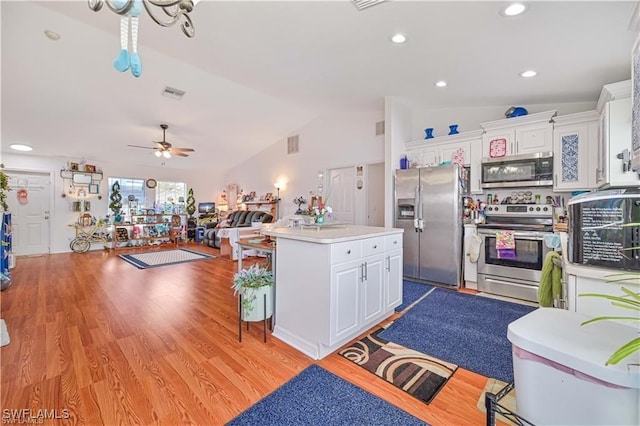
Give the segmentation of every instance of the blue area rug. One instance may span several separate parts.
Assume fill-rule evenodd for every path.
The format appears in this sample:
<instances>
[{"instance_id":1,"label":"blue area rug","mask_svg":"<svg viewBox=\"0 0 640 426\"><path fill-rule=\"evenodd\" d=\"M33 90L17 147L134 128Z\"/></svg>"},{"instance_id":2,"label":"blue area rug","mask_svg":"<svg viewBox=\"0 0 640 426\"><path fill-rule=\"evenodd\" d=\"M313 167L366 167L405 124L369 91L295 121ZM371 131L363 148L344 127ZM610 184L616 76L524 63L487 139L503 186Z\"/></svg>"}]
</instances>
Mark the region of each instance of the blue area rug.
<instances>
[{"instance_id":1,"label":"blue area rug","mask_svg":"<svg viewBox=\"0 0 640 426\"><path fill-rule=\"evenodd\" d=\"M395 308L395 312L400 312L404 311L407 307L415 302L428 292L430 290L434 288L433 286L429 285L406 280L403 280L403 297L401 305Z\"/></svg>"},{"instance_id":2,"label":"blue area rug","mask_svg":"<svg viewBox=\"0 0 640 426\"><path fill-rule=\"evenodd\" d=\"M382 338L415 350L458 365L464 368L491 378L496 378L508 383L513 381L513 373L511 345L507 338L507 325L537 308L504 301L466 294L444 289L436 289L378 335Z\"/></svg>"},{"instance_id":3,"label":"blue area rug","mask_svg":"<svg viewBox=\"0 0 640 426\"><path fill-rule=\"evenodd\" d=\"M187 249L178 249L174 250L170 250L149 252L137 254L132 254L118 255L124 260L141 269L145 269L150 268L169 265L173 265L181 263L212 258L216 256L214 256Z\"/></svg>"},{"instance_id":4,"label":"blue area rug","mask_svg":"<svg viewBox=\"0 0 640 426\"><path fill-rule=\"evenodd\" d=\"M427 424L385 401L344 380L316 365L311 365L282 386L230 421L228 425L333 425L424 425Z\"/></svg>"}]
</instances>

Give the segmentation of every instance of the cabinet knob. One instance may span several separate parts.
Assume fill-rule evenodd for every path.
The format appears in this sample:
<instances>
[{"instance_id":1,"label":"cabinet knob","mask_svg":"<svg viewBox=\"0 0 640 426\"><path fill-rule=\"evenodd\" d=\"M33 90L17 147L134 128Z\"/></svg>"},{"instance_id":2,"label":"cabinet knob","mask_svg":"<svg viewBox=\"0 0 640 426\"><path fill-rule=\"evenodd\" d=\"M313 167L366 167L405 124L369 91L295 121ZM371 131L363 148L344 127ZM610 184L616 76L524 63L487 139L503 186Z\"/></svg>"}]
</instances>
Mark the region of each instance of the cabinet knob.
<instances>
[{"instance_id":1,"label":"cabinet knob","mask_svg":"<svg viewBox=\"0 0 640 426\"><path fill-rule=\"evenodd\" d=\"M351 254L351 250L347 250L347 254Z\"/></svg>"},{"instance_id":2,"label":"cabinet knob","mask_svg":"<svg viewBox=\"0 0 640 426\"><path fill-rule=\"evenodd\" d=\"M374 245L373 248L376 249L377 249L377 245Z\"/></svg>"}]
</instances>

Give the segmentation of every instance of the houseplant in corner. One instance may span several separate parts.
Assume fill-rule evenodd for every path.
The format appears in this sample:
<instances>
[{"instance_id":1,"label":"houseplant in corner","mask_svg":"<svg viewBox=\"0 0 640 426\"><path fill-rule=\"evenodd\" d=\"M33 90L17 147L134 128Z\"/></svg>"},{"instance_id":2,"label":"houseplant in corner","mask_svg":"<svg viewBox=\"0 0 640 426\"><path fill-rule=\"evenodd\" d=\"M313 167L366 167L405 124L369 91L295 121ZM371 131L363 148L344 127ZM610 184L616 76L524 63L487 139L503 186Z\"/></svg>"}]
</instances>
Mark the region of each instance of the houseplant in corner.
<instances>
[{"instance_id":1,"label":"houseplant in corner","mask_svg":"<svg viewBox=\"0 0 640 426\"><path fill-rule=\"evenodd\" d=\"M274 280L272 271L262 267L258 263L235 274L233 283L234 295L239 293L242 297L241 309L242 313L241 318L245 321L261 321L272 316L272 293ZM266 301L266 312L265 309L265 299Z\"/></svg>"}]
</instances>

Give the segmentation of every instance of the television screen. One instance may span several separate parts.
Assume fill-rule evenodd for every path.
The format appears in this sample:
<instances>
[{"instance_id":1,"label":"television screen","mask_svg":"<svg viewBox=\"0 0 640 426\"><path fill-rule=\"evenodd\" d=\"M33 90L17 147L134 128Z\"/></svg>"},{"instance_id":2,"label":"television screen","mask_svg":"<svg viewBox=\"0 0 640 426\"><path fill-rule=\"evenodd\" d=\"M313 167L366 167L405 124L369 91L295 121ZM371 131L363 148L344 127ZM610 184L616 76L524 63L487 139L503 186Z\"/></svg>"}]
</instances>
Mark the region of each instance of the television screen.
<instances>
[{"instance_id":1,"label":"television screen","mask_svg":"<svg viewBox=\"0 0 640 426\"><path fill-rule=\"evenodd\" d=\"M215 203L213 202L203 202L198 204L198 213L205 214L214 213L215 211Z\"/></svg>"}]
</instances>

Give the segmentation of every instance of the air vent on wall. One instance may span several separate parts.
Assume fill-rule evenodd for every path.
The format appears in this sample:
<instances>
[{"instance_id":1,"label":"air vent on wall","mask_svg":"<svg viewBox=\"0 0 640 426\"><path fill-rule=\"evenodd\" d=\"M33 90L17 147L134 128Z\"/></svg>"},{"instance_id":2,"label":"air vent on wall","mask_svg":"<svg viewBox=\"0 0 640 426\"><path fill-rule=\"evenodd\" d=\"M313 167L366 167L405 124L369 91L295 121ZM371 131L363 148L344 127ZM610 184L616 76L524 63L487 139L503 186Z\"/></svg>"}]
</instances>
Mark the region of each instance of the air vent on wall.
<instances>
[{"instance_id":1,"label":"air vent on wall","mask_svg":"<svg viewBox=\"0 0 640 426\"><path fill-rule=\"evenodd\" d=\"M294 154L299 152L299 135L294 135L296 136L291 136L287 138L287 154Z\"/></svg>"},{"instance_id":2,"label":"air vent on wall","mask_svg":"<svg viewBox=\"0 0 640 426\"><path fill-rule=\"evenodd\" d=\"M173 99L177 100L181 100L183 96L186 92L178 89L167 86L166 86L163 92L162 93L163 96Z\"/></svg>"},{"instance_id":3,"label":"air vent on wall","mask_svg":"<svg viewBox=\"0 0 640 426\"><path fill-rule=\"evenodd\" d=\"M384 135L385 131L385 121L380 121L376 123L376 136L383 135Z\"/></svg>"},{"instance_id":4,"label":"air vent on wall","mask_svg":"<svg viewBox=\"0 0 640 426\"><path fill-rule=\"evenodd\" d=\"M384 2L386 0L351 0L354 5L358 10L362 10L367 8Z\"/></svg>"}]
</instances>

